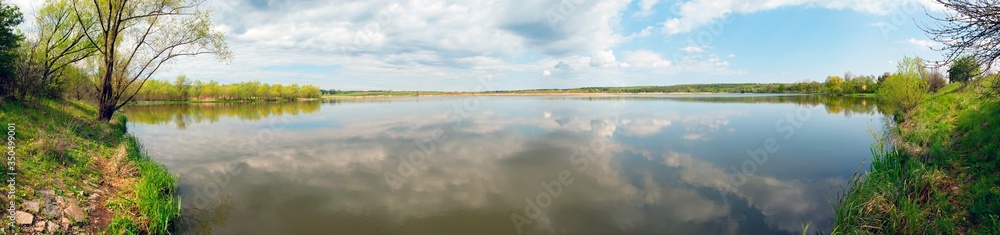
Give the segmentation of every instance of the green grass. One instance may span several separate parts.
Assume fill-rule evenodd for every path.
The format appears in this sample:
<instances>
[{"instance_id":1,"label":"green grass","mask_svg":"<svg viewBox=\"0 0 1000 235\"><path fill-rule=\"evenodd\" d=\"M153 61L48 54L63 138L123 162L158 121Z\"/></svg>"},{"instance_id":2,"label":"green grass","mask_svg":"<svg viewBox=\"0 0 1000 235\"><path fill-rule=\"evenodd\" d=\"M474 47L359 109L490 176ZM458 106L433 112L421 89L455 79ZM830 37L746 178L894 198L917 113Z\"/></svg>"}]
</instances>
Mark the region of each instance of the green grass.
<instances>
[{"instance_id":1,"label":"green grass","mask_svg":"<svg viewBox=\"0 0 1000 235\"><path fill-rule=\"evenodd\" d=\"M95 122L96 112L94 106L83 102L45 99L28 101L0 101L0 123L15 123L16 129L18 188L15 203L20 205L23 201L39 199L35 191L49 189L64 197L73 197L88 203L87 196L101 186L102 181L120 180L127 183L115 193L115 198L105 202L116 218L103 231L107 234L169 234L168 227L179 215L180 199L174 199L176 184L176 176L169 174L165 167L152 161L143 151L137 140L127 134L125 117L120 115L109 123ZM123 148L128 155L115 164L133 166L136 173L132 175L119 175L103 171L96 161L115 161ZM0 174L6 174L9 170L0 167ZM8 204L4 196L3 203Z\"/></svg>"},{"instance_id":2,"label":"green grass","mask_svg":"<svg viewBox=\"0 0 1000 235\"><path fill-rule=\"evenodd\" d=\"M105 233L117 235L136 234L140 233L138 226L129 218L120 216L116 216L110 223L105 231Z\"/></svg>"},{"instance_id":3,"label":"green grass","mask_svg":"<svg viewBox=\"0 0 1000 235\"><path fill-rule=\"evenodd\" d=\"M180 199L174 200L177 177L169 173L164 166L151 160L145 152L141 152L142 148L137 139L129 134L126 138L128 158L137 164L140 176L139 182L136 186L136 191L137 197L135 201L143 219L148 221L148 231L157 234L167 234L170 221L176 218L180 215Z\"/></svg>"},{"instance_id":4,"label":"green grass","mask_svg":"<svg viewBox=\"0 0 1000 235\"><path fill-rule=\"evenodd\" d=\"M855 175L837 198L835 212L835 225L831 234L1000 234L1000 158L1000 105L997 101L983 98L984 87L991 81L985 79L965 85L952 84L928 96L903 118L903 122L891 130L900 140L894 148L888 148L884 138L877 138L869 170Z\"/></svg>"}]
</instances>

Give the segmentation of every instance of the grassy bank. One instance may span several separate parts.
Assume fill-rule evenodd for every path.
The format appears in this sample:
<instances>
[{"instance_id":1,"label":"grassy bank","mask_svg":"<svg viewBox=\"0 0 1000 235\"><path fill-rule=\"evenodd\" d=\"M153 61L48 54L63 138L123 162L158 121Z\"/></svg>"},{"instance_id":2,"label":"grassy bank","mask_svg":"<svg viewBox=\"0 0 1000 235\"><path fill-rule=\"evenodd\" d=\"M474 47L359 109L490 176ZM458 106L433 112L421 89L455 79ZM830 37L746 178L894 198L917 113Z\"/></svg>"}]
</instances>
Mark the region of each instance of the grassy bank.
<instances>
[{"instance_id":1,"label":"grassy bank","mask_svg":"<svg viewBox=\"0 0 1000 235\"><path fill-rule=\"evenodd\" d=\"M110 123L95 122L96 107L82 102L70 101L41 100L29 102L4 101L0 107L0 123L14 123L16 127L16 191L13 198L3 197L5 204L12 200L19 215L24 218L16 220L13 227L5 226L3 234L57 234L82 232L92 234L165 234L170 222L179 215L179 199L175 199L176 176L169 174L163 166L154 162L145 154L135 138L126 134L125 117L118 117Z\"/></svg>"},{"instance_id":2,"label":"grassy bank","mask_svg":"<svg viewBox=\"0 0 1000 235\"><path fill-rule=\"evenodd\" d=\"M867 174L856 175L840 197L832 234L1000 234L1000 144L1000 105L997 101L983 98L984 87L997 78L974 81L968 85L952 84L925 98L896 125L890 129L895 138L879 138L873 149L873 158Z\"/></svg>"}]
</instances>

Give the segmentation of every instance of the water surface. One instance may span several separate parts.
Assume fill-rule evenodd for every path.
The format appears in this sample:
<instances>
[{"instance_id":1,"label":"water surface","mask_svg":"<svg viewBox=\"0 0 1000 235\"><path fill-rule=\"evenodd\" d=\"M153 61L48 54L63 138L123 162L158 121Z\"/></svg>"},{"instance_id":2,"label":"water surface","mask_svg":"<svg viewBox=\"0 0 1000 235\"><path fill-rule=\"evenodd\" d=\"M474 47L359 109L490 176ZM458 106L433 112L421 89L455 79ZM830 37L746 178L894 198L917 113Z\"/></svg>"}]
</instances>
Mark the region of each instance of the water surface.
<instances>
[{"instance_id":1,"label":"water surface","mask_svg":"<svg viewBox=\"0 0 1000 235\"><path fill-rule=\"evenodd\" d=\"M814 96L733 95L626 95L620 96L505 96L427 97L311 102L129 106L129 131L137 136L154 159L180 175L180 193L183 200L183 218L176 231L181 234L797 234L805 223L828 230L832 213L826 197L835 197L835 192L869 155L869 126L879 126L881 116L872 100L856 98L825 98Z\"/></svg>"}]
</instances>

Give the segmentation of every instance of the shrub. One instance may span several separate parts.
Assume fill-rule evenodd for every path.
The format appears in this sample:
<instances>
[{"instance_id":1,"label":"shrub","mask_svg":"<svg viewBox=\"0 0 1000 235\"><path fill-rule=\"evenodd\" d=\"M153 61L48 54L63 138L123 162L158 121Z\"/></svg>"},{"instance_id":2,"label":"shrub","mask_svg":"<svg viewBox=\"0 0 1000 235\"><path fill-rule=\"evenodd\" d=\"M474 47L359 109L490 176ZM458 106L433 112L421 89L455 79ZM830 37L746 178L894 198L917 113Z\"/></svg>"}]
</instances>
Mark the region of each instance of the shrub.
<instances>
[{"instance_id":1,"label":"shrub","mask_svg":"<svg viewBox=\"0 0 1000 235\"><path fill-rule=\"evenodd\" d=\"M929 91L933 93L933 92L937 92L940 88L944 87L947 83L943 77L944 76L940 73L935 71L936 72L931 72L927 74L926 80L929 86Z\"/></svg>"},{"instance_id":2,"label":"shrub","mask_svg":"<svg viewBox=\"0 0 1000 235\"><path fill-rule=\"evenodd\" d=\"M886 78L880 86L877 92L878 96L884 99L895 108L898 112L907 112L918 104L922 99L929 87L929 85L925 80L920 78L918 73L900 73L894 74Z\"/></svg>"},{"instance_id":3,"label":"shrub","mask_svg":"<svg viewBox=\"0 0 1000 235\"><path fill-rule=\"evenodd\" d=\"M980 66L973 56L964 56L954 61L948 71L951 82L960 82L964 83L970 81L975 77L980 75Z\"/></svg>"}]
</instances>

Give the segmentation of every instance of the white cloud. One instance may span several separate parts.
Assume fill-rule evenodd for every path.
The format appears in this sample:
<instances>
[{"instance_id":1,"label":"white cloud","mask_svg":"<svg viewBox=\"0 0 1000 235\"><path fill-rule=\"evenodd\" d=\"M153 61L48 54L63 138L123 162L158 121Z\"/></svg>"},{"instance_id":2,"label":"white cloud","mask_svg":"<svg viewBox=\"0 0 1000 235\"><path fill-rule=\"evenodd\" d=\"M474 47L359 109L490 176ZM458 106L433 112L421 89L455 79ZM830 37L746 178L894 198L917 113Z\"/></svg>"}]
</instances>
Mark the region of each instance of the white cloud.
<instances>
[{"instance_id":1,"label":"white cloud","mask_svg":"<svg viewBox=\"0 0 1000 235\"><path fill-rule=\"evenodd\" d=\"M544 70L542 74L544 76L551 76L551 72L548 70Z\"/></svg>"},{"instance_id":2,"label":"white cloud","mask_svg":"<svg viewBox=\"0 0 1000 235\"><path fill-rule=\"evenodd\" d=\"M608 67L616 65L616 58L614 55L613 51L610 50L606 51L602 51L598 52L592 57L590 59L589 65L592 67Z\"/></svg>"},{"instance_id":3,"label":"white cloud","mask_svg":"<svg viewBox=\"0 0 1000 235\"><path fill-rule=\"evenodd\" d=\"M213 24L223 33L234 53L234 59L228 63L220 63L209 57L180 58L154 76L167 79L181 73L198 80L215 80L225 83L256 80L278 83L313 83L325 89L403 89L470 90L475 88L474 78L495 77L513 83L509 88L561 87L583 85L579 80L588 80L597 85L611 81L603 78L619 76L626 72L632 77L659 76L665 72L714 70L707 68L677 68L683 58L642 51L633 54L632 61L624 60L620 49L618 56L612 50L622 43L649 36L660 28L648 25L637 32L622 30L621 18L633 2L628 0L584 1L576 4L574 11L564 13L565 20L552 24L546 16L551 12L560 12L561 1L430 0L414 1L386 0L358 1L279 1L257 0L219 0L206 2L204 7L213 11ZM529 81L541 71L543 76L578 79L561 84L545 84ZM28 17L42 4L38 0L13 0ZM642 0L636 2L640 12L665 7L664 1ZM693 66L702 66L710 58L699 57L689 60ZM543 58L525 61L526 55L541 54ZM658 67L671 69L637 70L632 67ZM304 71L302 67L322 68L322 72ZM525 78L516 78L521 74L533 74Z\"/></svg>"},{"instance_id":4,"label":"white cloud","mask_svg":"<svg viewBox=\"0 0 1000 235\"><path fill-rule=\"evenodd\" d=\"M732 14L747 14L791 6L798 6L819 7L833 9L847 9L872 14L885 15L895 11L918 12L923 15L923 6L935 12L943 9L940 5L928 0L691 0L680 4L678 17L666 19L663 24L663 32L670 35L689 32L700 27L713 23Z\"/></svg>"},{"instance_id":5,"label":"white cloud","mask_svg":"<svg viewBox=\"0 0 1000 235\"><path fill-rule=\"evenodd\" d=\"M878 27L880 28L885 27L889 25L888 23L883 21L878 21L880 22L877 22L869 24L869 26Z\"/></svg>"},{"instance_id":6,"label":"white cloud","mask_svg":"<svg viewBox=\"0 0 1000 235\"><path fill-rule=\"evenodd\" d=\"M652 51L644 50L638 50L634 51L624 52L624 60L630 64L630 66L643 67L666 67L671 65L673 63L671 61L663 59L660 54Z\"/></svg>"},{"instance_id":7,"label":"white cloud","mask_svg":"<svg viewBox=\"0 0 1000 235\"><path fill-rule=\"evenodd\" d=\"M690 53L698 53L706 51L702 48L697 46L688 46L680 49L679 50Z\"/></svg>"},{"instance_id":8,"label":"white cloud","mask_svg":"<svg viewBox=\"0 0 1000 235\"><path fill-rule=\"evenodd\" d=\"M652 26L648 26L639 32L634 33L625 38L625 40L632 40L630 39L645 37L650 36L655 28Z\"/></svg>"},{"instance_id":9,"label":"white cloud","mask_svg":"<svg viewBox=\"0 0 1000 235\"><path fill-rule=\"evenodd\" d=\"M923 48L930 48L936 46L935 42L928 40L920 40L915 38L911 38L905 41L905 42L910 44L916 46Z\"/></svg>"},{"instance_id":10,"label":"white cloud","mask_svg":"<svg viewBox=\"0 0 1000 235\"><path fill-rule=\"evenodd\" d=\"M652 8L660 1L658 0L641 0L639 1L640 11L636 13L637 15L642 16L647 16L653 13Z\"/></svg>"}]
</instances>

